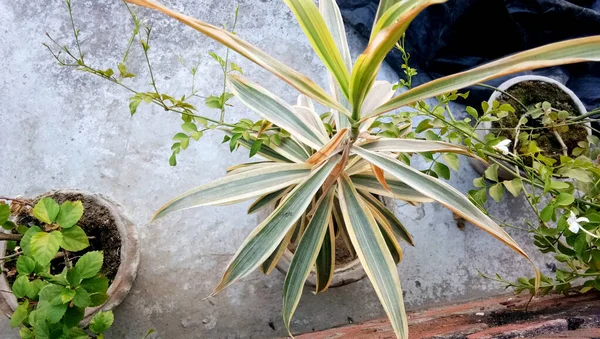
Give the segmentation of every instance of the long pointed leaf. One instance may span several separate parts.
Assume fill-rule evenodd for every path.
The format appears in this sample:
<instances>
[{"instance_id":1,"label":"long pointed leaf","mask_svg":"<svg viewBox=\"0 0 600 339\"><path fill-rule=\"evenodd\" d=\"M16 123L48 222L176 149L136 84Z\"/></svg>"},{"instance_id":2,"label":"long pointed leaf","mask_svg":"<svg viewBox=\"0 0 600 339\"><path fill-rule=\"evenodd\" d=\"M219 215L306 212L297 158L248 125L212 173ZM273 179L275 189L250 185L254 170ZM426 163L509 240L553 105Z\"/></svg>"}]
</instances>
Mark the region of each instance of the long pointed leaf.
<instances>
[{"instance_id":1,"label":"long pointed leaf","mask_svg":"<svg viewBox=\"0 0 600 339\"><path fill-rule=\"evenodd\" d=\"M283 315L284 323L289 333L290 331L290 323L294 312L299 302L304 284L319 253L330 222L335 187L332 186L320 202L296 249L283 285L283 307L282 311Z\"/></svg>"},{"instance_id":2,"label":"long pointed leaf","mask_svg":"<svg viewBox=\"0 0 600 339\"><path fill-rule=\"evenodd\" d=\"M278 153L287 158L295 162L306 162L309 156L305 148L292 138L282 138L279 145L276 145L272 142L270 146L273 151Z\"/></svg>"},{"instance_id":3,"label":"long pointed leaf","mask_svg":"<svg viewBox=\"0 0 600 339\"><path fill-rule=\"evenodd\" d=\"M325 292L331 284L333 278L335 266L335 237L333 225L330 221L327 233L326 233L319 253L315 262L316 280L316 285L315 294Z\"/></svg>"},{"instance_id":4,"label":"long pointed leaf","mask_svg":"<svg viewBox=\"0 0 600 339\"><path fill-rule=\"evenodd\" d=\"M154 216L153 220L160 218L172 212L201 206L227 204L257 197L286 187L300 182L308 176L311 170L311 166L306 164L273 164L269 166L261 166L260 168L246 171L238 174L231 174L191 190L173 199L158 210Z\"/></svg>"},{"instance_id":5,"label":"long pointed leaf","mask_svg":"<svg viewBox=\"0 0 600 339\"><path fill-rule=\"evenodd\" d=\"M398 338L408 338L408 323L405 312L402 292L400 282L395 263L377 223L366 204L362 200L347 176L342 176L339 181L340 188L338 192L343 215L347 229L355 249L363 267L373 286Z\"/></svg>"},{"instance_id":6,"label":"long pointed leaf","mask_svg":"<svg viewBox=\"0 0 600 339\"><path fill-rule=\"evenodd\" d=\"M412 237L408 231L405 227L389 209L380 201L374 197L369 193L359 190L359 192L364 199L366 203L379 212L381 215L387 222L390 226L394 234L414 247L414 241Z\"/></svg>"},{"instance_id":7,"label":"long pointed leaf","mask_svg":"<svg viewBox=\"0 0 600 339\"><path fill-rule=\"evenodd\" d=\"M281 198L291 190L291 186L274 192L266 194L258 198L248 209L248 214L252 214L261 210L269 206L274 203Z\"/></svg>"},{"instance_id":8,"label":"long pointed leaf","mask_svg":"<svg viewBox=\"0 0 600 339\"><path fill-rule=\"evenodd\" d=\"M370 142L368 142L360 145L361 148L372 151L382 152L405 153L437 152L446 152L459 154L479 158L465 147L456 145L449 143L438 141L411 139L381 138Z\"/></svg>"},{"instance_id":9,"label":"long pointed leaf","mask_svg":"<svg viewBox=\"0 0 600 339\"><path fill-rule=\"evenodd\" d=\"M316 53L336 79L346 97L348 96L349 78L349 72L328 28L317 7L312 0L285 0L285 2L294 13L300 25Z\"/></svg>"},{"instance_id":10,"label":"long pointed leaf","mask_svg":"<svg viewBox=\"0 0 600 339\"><path fill-rule=\"evenodd\" d=\"M214 291L213 295L245 276L255 269L270 256L292 226L299 219L311 202L315 194L338 162L341 157L337 156L332 158L326 162L306 179L292 190L273 213L266 219L248 236L235 255L223 276L221 281Z\"/></svg>"},{"instance_id":11,"label":"long pointed leaf","mask_svg":"<svg viewBox=\"0 0 600 339\"><path fill-rule=\"evenodd\" d=\"M307 107L301 106L293 106L292 108L294 112L297 115L308 124L316 130L326 139L328 139L328 134L320 117L315 110Z\"/></svg>"},{"instance_id":12,"label":"long pointed leaf","mask_svg":"<svg viewBox=\"0 0 600 339\"><path fill-rule=\"evenodd\" d=\"M303 93L324 105L340 111L347 115L351 114L340 103L334 100L321 88L315 83L307 77L282 63L263 51L225 30L193 18L172 10L153 0L125 0L133 4L150 8L161 12L180 21L221 44L228 47L277 76L298 90Z\"/></svg>"},{"instance_id":13,"label":"long pointed leaf","mask_svg":"<svg viewBox=\"0 0 600 339\"><path fill-rule=\"evenodd\" d=\"M380 30L370 42L364 52L360 55L355 64L351 75L350 86L350 100L353 109L352 114L352 119L359 120L361 111L361 107L385 57L403 35L411 21L424 9L428 6L437 3L445 2L447 0L404 0L393 6L397 7L396 11L387 10L381 17L380 22L387 21L388 16L395 22Z\"/></svg>"},{"instance_id":14,"label":"long pointed leaf","mask_svg":"<svg viewBox=\"0 0 600 339\"><path fill-rule=\"evenodd\" d=\"M364 174L351 175L351 179L356 187L378 195L387 196L397 199L408 201L421 202L430 202L434 200L417 190L402 182L393 178L386 177L386 182L391 189L391 193L382 186L381 185L375 176Z\"/></svg>"},{"instance_id":15,"label":"long pointed leaf","mask_svg":"<svg viewBox=\"0 0 600 339\"><path fill-rule=\"evenodd\" d=\"M322 135L319 131L295 114L293 108L284 101L260 86L238 75L229 75L228 80L229 88L240 101L247 107L265 119L287 130L304 143L316 149L320 149L327 141L327 137Z\"/></svg>"},{"instance_id":16,"label":"long pointed leaf","mask_svg":"<svg viewBox=\"0 0 600 339\"><path fill-rule=\"evenodd\" d=\"M531 259L512 238L512 237L473 204L461 193L449 184L445 182L425 174L387 155L369 151L355 146L352 150L357 154L370 162L375 164L384 170L397 178L401 178L403 182L422 193L439 202L473 224L479 227L498 239L530 261L535 265ZM539 272L536 266L536 274L539 278Z\"/></svg>"},{"instance_id":17,"label":"long pointed leaf","mask_svg":"<svg viewBox=\"0 0 600 339\"><path fill-rule=\"evenodd\" d=\"M260 269L265 275L269 275L276 266L280 259L283 254L288 247L290 243L292 236L299 225L298 226L299 222L296 222L288 232L284 238L274 252L261 264Z\"/></svg>"},{"instance_id":18,"label":"long pointed leaf","mask_svg":"<svg viewBox=\"0 0 600 339\"><path fill-rule=\"evenodd\" d=\"M263 144L257 154L261 156L266 159L279 162L290 162L288 163L295 162L291 159L289 159L285 156L277 152L273 149ZM247 140L242 137L237 140L238 145L241 145L247 149L251 149L253 142ZM224 130L225 133L231 137L234 134L228 130Z\"/></svg>"},{"instance_id":19,"label":"long pointed leaf","mask_svg":"<svg viewBox=\"0 0 600 339\"><path fill-rule=\"evenodd\" d=\"M600 61L600 35L582 38L574 39L547 45L509 56L467 71L440 78L409 90L392 99L372 112L369 116L376 116L395 109L429 98L493 79L502 76L527 70L566 64L590 61Z\"/></svg>"},{"instance_id":20,"label":"long pointed leaf","mask_svg":"<svg viewBox=\"0 0 600 339\"><path fill-rule=\"evenodd\" d=\"M370 39L372 39L376 34L375 27L376 27L379 20L383 15L385 13L393 6L399 2L401 1L399 0L380 0L376 14L374 19L372 33Z\"/></svg>"},{"instance_id":21,"label":"long pointed leaf","mask_svg":"<svg viewBox=\"0 0 600 339\"><path fill-rule=\"evenodd\" d=\"M309 164L318 164L324 160L328 157L335 151L336 151L345 139L348 129L344 128L339 131L324 147L320 149L311 156L306 162Z\"/></svg>"},{"instance_id":22,"label":"long pointed leaf","mask_svg":"<svg viewBox=\"0 0 600 339\"><path fill-rule=\"evenodd\" d=\"M342 57L349 73L352 71L352 61L348 45L346 32L340 11L335 0L321 0L319 3L319 9ZM332 74L328 71L328 77L333 98L349 111L350 105L347 98ZM337 110L332 110L335 122L338 129L347 128L351 127L348 117L344 114L340 114Z\"/></svg>"}]
</instances>

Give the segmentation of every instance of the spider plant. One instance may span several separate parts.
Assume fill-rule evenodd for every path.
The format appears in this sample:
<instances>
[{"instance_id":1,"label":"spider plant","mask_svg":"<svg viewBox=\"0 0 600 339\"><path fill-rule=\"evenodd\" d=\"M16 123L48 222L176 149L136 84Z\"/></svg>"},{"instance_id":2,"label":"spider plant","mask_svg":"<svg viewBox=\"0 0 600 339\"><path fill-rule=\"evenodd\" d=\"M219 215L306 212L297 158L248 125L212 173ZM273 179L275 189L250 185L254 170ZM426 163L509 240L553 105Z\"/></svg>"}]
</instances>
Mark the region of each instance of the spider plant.
<instances>
[{"instance_id":1,"label":"spider plant","mask_svg":"<svg viewBox=\"0 0 600 339\"><path fill-rule=\"evenodd\" d=\"M278 145L262 146L259 153L269 161L243 164L231 169L225 177L191 190L169 202L156 213L155 219L179 210L200 206L221 205L257 198L256 206L278 201L275 209L245 240L231 261L213 295L260 267L268 269L286 246L290 235L300 227L301 236L284 283L283 294L283 318L288 332L292 316L298 304L305 279L314 266L318 276L317 292L326 290L333 271L332 252L333 240L338 232L345 232L377 294L398 338L408 338L408 329L399 277L396 268L401 252L396 238L412 241L400 222L375 198L374 194L415 202L437 201L498 239L529 260L528 256L508 234L457 190L447 183L425 174L397 159L400 153L449 152L473 156L467 148L443 142L385 137L374 139L363 133L377 117L387 112L500 76L529 69L586 61L600 61L600 36L576 39L552 44L510 56L468 71L441 78L414 88L392 98L392 92L381 89L375 79L385 56L401 38L411 21L425 8L446 0L381 0L368 46L353 64L351 59L339 10L334 0L320 0L318 6L311 0L284 0L293 12L316 53L328 70L332 92L328 93L307 77L282 63L253 45L222 29L172 10L152 0L127 0L132 3L157 10L180 21L244 56L284 80L303 94L296 106L288 104L266 89L238 75L229 75L228 87L244 105L291 135ZM334 117L336 134L328 134L308 98L330 108Z\"/></svg>"}]
</instances>

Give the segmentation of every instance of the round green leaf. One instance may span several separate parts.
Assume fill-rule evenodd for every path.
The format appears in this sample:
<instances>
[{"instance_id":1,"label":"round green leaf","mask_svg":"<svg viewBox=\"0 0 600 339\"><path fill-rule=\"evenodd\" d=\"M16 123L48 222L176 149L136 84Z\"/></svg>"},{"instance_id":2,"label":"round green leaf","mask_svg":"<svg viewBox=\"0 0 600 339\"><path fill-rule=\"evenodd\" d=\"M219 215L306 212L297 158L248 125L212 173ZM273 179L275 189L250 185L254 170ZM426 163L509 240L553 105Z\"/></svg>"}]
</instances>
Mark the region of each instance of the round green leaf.
<instances>
[{"instance_id":1,"label":"round green leaf","mask_svg":"<svg viewBox=\"0 0 600 339\"><path fill-rule=\"evenodd\" d=\"M24 275L28 275L34 271L36 264L35 260L25 255L22 255L18 258L17 263L17 269L18 273Z\"/></svg>"},{"instance_id":2,"label":"round green leaf","mask_svg":"<svg viewBox=\"0 0 600 339\"><path fill-rule=\"evenodd\" d=\"M89 246L89 242L87 236L83 230L78 226L73 226L73 227L61 230L62 236L62 240L59 246L69 251L75 252L83 250Z\"/></svg>"},{"instance_id":3,"label":"round green leaf","mask_svg":"<svg viewBox=\"0 0 600 339\"><path fill-rule=\"evenodd\" d=\"M98 312L92 319L90 323L89 328L92 332L96 334L100 334L106 331L112 324L114 320L114 316L112 311L108 311L106 312Z\"/></svg>"},{"instance_id":4,"label":"round green leaf","mask_svg":"<svg viewBox=\"0 0 600 339\"><path fill-rule=\"evenodd\" d=\"M61 204L59 213L56 219L56 223L57 223L63 228L69 228L76 224L79 221L83 214L83 206L81 201L67 201Z\"/></svg>"},{"instance_id":5,"label":"round green leaf","mask_svg":"<svg viewBox=\"0 0 600 339\"><path fill-rule=\"evenodd\" d=\"M46 197L41 199L40 199L33 209L33 213L36 218L41 221L47 224L51 224L55 221L58 214L60 210L59 204L51 198Z\"/></svg>"},{"instance_id":6,"label":"round green leaf","mask_svg":"<svg viewBox=\"0 0 600 339\"><path fill-rule=\"evenodd\" d=\"M56 255L59 249L61 243L62 237L61 232L57 231L53 231L49 233L43 232L35 233L31 239L30 248L31 256L42 265L49 263Z\"/></svg>"},{"instance_id":7,"label":"round green leaf","mask_svg":"<svg viewBox=\"0 0 600 339\"><path fill-rule=\"evenodd\" d=\"M12 328L18 327L28 316L28 313L29 301L25 300L23 304L19 305L15 310L11 317L10 322Z\"/></svg>"},{"instance_id":8,"label":"round green leaf","mask_svg":"<svg viewBox=\"0 0 600 339\"><path fill-rule=\"evenodd\" d=\"M31 284L28 277L26 276L19 276L15 281L12 286L12 291L15 297L18 298L22 298L26 296L29 292L31 288Z\"/></svg>"},{"instance_id":9,"label":"round green leaf","mask_svg":"<svg viewBox=\"0 0 600 339\"><path fill-rule=\"evenodd\" d=\"M10 215L10 209L9 205L3 203L1 204L0 205L0 225L4 224L8 219Z\"/></svg>"},{"instance_id":10,"label":"round green leaf","mask_svg":"<svg viewBox=\"0 0 600 339\"><path fill-rule=\"evenodd\" d=\"M75 289L75 294L73 299L73 303L78 307L84 308L90 306L91 306L92 302L88 293L84 288L80 286Z\"/></svg>"},{"instance_id":11,"label":"round green leaf","mask_svg":"<svg viewBox=\"0 0 600 339\"><path fill-rule=\"evenodd\" d=\"M558 206L567 206L573 203L574 202L574 198L571 194L565 193L560 193L556 198L554 202L555 205Z\"/></svg>"},{"instance_id":12,"label":"round green leaf","mask_svg":"<svg viewBox=\"0 0 600 339\"><path fill-rule=\"evenodd\" d=\"M59 285L52 284L48 284L48 285L41 289L39 295L39 301L45 301L49 303L54 305L58 305L62 304L61 298L64 287Z\"/></svg>"},{"instance_id":13,"label":"round green leaf","mask_svg":"<svg viewBox=\"0 0 600 339\"><path fill-rule=\"evenodd\" d=\"M107 291L109 284L109 279L103 276L94 276L94 277L87 279L86 279L81 282L81 286L89 293L96 293L101 292L105 293Z\"/></svg>"},{"instance_id":14,"label":"round green leaf","mask_svg":"<svg viewBox=\"0 0 600 339\"><path fill-rule=\"evenodd\" d=\"M504 192L501 182L496 184L490 187L489 192L490 196L497 202L498 202L502 199Z\"/></svg>"},{"instance_id":15,"label":"round green leaf","mask_svg":"<svg viewBox=\"0 0 600 339\"><path fill-rule=\"evenodd\" d=\"M31 226L26 232L19 243L24 254L30 256L31 254L29 250L30 246L31 239L33 235L37 233L42 232L41 228L37 226Z\"/></svg>"},{"instance_id":16,"label":"round green leaf","mask_svg":"<svg viewBox=\"0 0 600 339\"><path fill-rule=\"evenodd\" d=\"M85 254L77 261L76 266L80 271L81 277L82 279L86 279L94 277L100 270L102 266L103 260L103 253L100 251L93 251Z\"/></svg>"}]
</instances>

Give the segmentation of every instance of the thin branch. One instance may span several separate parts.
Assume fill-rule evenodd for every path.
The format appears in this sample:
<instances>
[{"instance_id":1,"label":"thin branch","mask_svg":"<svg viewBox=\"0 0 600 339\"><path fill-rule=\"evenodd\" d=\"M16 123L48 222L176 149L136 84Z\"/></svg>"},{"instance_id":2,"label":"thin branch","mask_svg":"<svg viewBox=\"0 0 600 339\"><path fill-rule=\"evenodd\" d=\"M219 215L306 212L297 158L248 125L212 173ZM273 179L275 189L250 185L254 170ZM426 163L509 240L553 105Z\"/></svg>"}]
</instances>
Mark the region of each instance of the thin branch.
<instances>
[{"instance_id":1,"label":"thin branch","mask_svg":"<svg viewBox=\"0 0 600 339\"><path fill-rule=\"evenodd\" d=\"M0 233L0 241L17 241L22 239L23 235L21 234L14 234L4 233Z\"/></svg>"},{"instance_id":2,"label":"thin branch","mask_svg":"<svg viewBox=\"0 0 600 339\"><path fill-rule=\"evenodd\" d=\"M568 148L564 142L558 131L554 130L552 131L560 145L564 156L568 156Z\"/></svg>"}]
</instances>

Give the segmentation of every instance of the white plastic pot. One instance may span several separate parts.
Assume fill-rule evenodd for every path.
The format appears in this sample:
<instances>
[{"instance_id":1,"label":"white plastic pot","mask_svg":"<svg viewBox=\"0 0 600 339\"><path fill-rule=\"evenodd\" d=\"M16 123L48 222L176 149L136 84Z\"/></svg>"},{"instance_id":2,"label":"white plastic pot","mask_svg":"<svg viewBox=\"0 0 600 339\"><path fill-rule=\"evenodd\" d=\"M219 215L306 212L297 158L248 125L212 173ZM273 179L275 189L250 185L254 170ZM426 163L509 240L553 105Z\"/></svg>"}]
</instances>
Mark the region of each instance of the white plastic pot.
<instances>
[{"instance_id":1,"label":"white plastic pot","mask_svg":"<svg viewBox=\"0 0 600 339\"><path fill-rule=\"evenodd\" d=\"M587 113L587 111L581 100L577 97L575 93L561 83L549 77L533 75L526 75L513 78L503 83L498 87L499 91L497 90L493 92L488 101L489 106L491 107L493 102L499 98L503 93L511 87L525 81L538 81L553 84L569 95L578 110L575 114L582 115ZM492 122L482 122L476 132L479 139L483 140L486 134L488 134L492 126ZM487 166L483 163L474 159L473 158L470 162L472 166L480 175L484 175ZM514 176L508 172L500 168L498 172L499 178L503 180L510 180L514 178ZM591 135L591 129L587 130ZM490 163L496 160L490 159ZM590 126L589 122L584 125Z\"/></svg>"}]
</instances>

